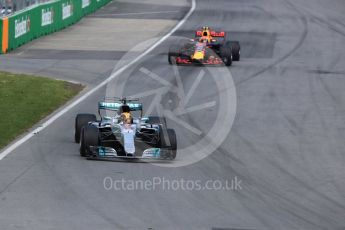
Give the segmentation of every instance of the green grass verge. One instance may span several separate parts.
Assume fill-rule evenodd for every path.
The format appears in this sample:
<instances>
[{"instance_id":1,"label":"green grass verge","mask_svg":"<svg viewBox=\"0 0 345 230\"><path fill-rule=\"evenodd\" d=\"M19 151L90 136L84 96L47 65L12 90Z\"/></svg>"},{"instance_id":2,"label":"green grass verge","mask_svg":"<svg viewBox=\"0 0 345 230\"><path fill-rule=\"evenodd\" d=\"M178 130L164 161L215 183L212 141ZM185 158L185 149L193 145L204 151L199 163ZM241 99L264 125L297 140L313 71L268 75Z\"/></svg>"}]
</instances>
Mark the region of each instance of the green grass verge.
<instances>
[{"instance_id":1,"label":"green grass verge","mask_svg":"<svg viewBox=\"0 0 345 230\"><path fill-rule=\"evenodd\" d=\"M0 72L0 149L5 146L19 135L26 131L36 123L48 115L62 105L81 91L83 87L79 85L57 80L50 79L36 76L20 74L15 74L4 72Z\"/></svg>"}]
</instances>

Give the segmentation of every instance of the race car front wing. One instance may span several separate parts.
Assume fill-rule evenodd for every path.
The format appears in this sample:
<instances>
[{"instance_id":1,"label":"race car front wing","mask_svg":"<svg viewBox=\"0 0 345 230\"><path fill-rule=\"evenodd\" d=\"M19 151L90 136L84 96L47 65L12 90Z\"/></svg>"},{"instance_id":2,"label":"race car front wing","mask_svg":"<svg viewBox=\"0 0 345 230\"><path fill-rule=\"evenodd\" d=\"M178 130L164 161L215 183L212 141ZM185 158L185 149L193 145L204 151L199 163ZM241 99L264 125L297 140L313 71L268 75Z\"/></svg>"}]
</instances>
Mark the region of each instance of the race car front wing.
<instances>
[{"instance_id":1,"label":"race car front wing","mask_svg":"<svg viewBox=\"0 0 345 230\"><path fill-rule=\"evenodd\" d=\"M176 64L181 65L190 65L194 64L207 65L224 65L224 63L220 58L216 57L209 58L205 60L196 60L186 57L176 57Z\"/></svg>"},{"instance_id":2,"label":"race car front wing","mask_svg":"<svg viewBox=\"0 0 345 230\"><path fill-rule=\"evenodd\" d=\"M87 157L87 159L92 160L112 160L116 159L129 160L172 160L173 158L173 154L171 150L170 149L158 148L149 148L144 150L141 155L131 154L126 153L125 155L121 155L117 153L117 152L114 148L101 146L90 146L90 149L91 153L89 157Z\"/></svg>"}]
</instances>

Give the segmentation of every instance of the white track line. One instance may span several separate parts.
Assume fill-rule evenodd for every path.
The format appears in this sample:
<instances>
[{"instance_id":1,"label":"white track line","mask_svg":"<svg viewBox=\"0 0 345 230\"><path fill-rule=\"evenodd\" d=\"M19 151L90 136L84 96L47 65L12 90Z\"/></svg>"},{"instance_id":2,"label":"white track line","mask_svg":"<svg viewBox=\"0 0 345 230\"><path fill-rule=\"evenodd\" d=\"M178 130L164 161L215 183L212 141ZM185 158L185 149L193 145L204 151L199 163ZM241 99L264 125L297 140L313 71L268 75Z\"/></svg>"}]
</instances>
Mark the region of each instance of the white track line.
<instances>
[{"instance_id":1,"label":"white track line","mask_svg":"<svg viewBox=\"0 0 345 230\"><path fill-rule=\"evenodd\" d=\"M153 45L140 55L129 63L125 65L119 69L98 85L67 106L54 115L49 119L42 124L37 128L24 136L14 143L6 148L5 150L0 153L0 160L1 160L18 147L24 143L36 134L44 129L64 114L83 101L99 89L107 84L117 76L123 72L153 50L164 41L169 37L178 29L182 26L194 11L196 6L195 0L192 0L192 5L189 11L181 21L168 33Z\"/></svg>"},{"instance_id":2,"label":"white track line","mask_svg":"<svg viewBox=\"0 0 345 230\"><path fill-rule=\"evenodd\" d=\"M100 14L94 15L95 17L104 16L124 16L135 15L139 15L156 14L160 14L173 13L177 13L181 11L155 11L153 12L145 12L129 13L123 13L107 14Z\"/></svg>"}]
</instances>

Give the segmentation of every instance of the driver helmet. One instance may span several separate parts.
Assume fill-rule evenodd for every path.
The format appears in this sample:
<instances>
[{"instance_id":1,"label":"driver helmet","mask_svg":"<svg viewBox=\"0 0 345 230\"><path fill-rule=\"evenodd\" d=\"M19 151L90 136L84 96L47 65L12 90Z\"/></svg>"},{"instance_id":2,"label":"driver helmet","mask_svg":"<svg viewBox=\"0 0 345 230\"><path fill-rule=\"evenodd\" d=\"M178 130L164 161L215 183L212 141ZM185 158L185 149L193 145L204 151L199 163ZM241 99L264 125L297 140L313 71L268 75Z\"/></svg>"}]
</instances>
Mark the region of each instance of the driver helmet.
<instances>
[{"instance_id":1,"label":"driver helmet","mask_svg":"<svg viewBox=\"0 0 345 230\"><path fill-rule=\"evenodd\" d=\"M199 42L203 43L207 43L208 42L208 38L206 37L201 37L199 40Z\"/></svg>"},{"instance_id":2,"label":"driver helmet","mask_svg":"<svg viewBox=\"0 0 345 230\"><path fill-rule=\"evenodd\" d=\"M121 114L121 118L124 124L132 124L132 120L133 120L132 116L130 112L124 112Z\"/></svg>"}]
</instances>

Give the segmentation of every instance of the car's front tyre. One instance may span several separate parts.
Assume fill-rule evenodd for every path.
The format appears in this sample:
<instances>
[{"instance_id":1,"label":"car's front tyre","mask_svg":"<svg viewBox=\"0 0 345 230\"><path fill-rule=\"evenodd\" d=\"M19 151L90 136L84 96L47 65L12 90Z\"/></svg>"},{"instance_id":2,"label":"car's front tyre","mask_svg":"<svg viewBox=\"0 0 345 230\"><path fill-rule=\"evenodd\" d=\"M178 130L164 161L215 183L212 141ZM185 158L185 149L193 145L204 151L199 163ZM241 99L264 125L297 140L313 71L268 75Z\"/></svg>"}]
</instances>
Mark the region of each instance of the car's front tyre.
<instances>
[{"instance_id":1,"label":"car's front tyre","mask_svg":"<svg viewBox=\"0 0 345 230\"><path fill-rule=\"evenodd\" d=\"M169 129L163 130L161 127L159 135L159 140L158 147L167 149L171 151L170 159L175 159L177 154L177 139L176 134L174 129Z\"/></svg>"},{"instance_id":2,"label":"car's front tyre","mask_svg":"<svg viewBox=\"0 0 345 230\"><path fill-rule=\"evenodd\" d=\"M170 158L173 159L175 159L177 154L177 139L176 134L174 129L168 129L167 131L170 142L170 146L171 154Z\"/></svg>"},{"instance_id":3,"label":"car's front tyre","mask_svg":"<svg viewBox=\"0 0 345 230\"><path fill-rule=\"evenodd\" d=\"M87 126L82 127L80 138L80 154L83 158L84 157L90 156L91 153L90 146L99 146L99 129L96 127L92 125L85 125Z\"/></svg>"},{"instance_id":4,"label":"car's front tyre","mask_svg":"<svg viewBox=\"0 0 345 230\"><path fill-rule=\"evenodd\" d=\"M229 41L227 44L227 46L230 46L232 51L233 61L240 61L240 43L237 41Z\"/></svg>"}]
</instances>

